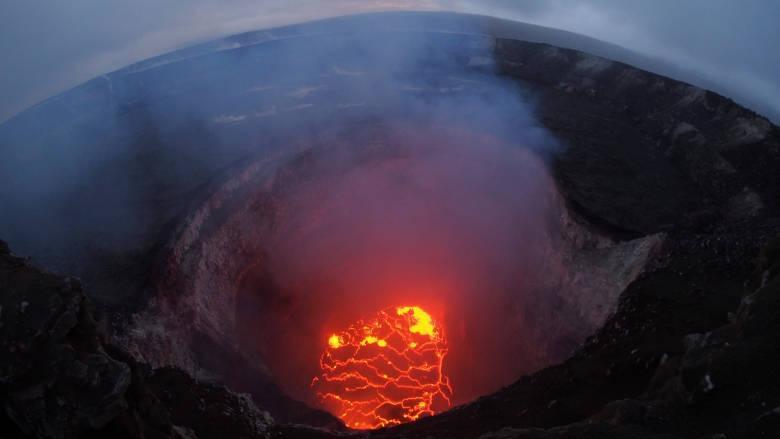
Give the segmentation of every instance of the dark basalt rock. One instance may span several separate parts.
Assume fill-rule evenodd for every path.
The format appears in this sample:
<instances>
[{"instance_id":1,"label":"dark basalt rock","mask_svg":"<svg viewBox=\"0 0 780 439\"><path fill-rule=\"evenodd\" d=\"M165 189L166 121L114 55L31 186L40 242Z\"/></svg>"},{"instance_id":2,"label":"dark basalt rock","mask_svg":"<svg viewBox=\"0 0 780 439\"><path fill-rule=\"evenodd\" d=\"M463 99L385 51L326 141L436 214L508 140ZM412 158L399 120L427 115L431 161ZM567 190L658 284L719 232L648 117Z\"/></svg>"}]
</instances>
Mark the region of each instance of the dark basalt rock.
<instances>
[{"instance_id":1,"label":"dark basalt rock","mask_svg":"<svg viewBox=\"0 0 780 439\"><path fill-rule=\"evenodd\" d=\"M268 425L273 422L268 413L258 409L249 395L232 393L223 386L214 384L200 383L184 372L174 368L161 368L153 371L146 381L149 386L161 399L167 409L174 424L187 427L199 438L220 437L251 438L263 436Z\"/></svg>"},{"instance_id":2,"label":"dark basalt rock","mask_svg":"<svg viewBox=\"0 0 780 439\"><path fill-rule=\"evenodd\" d=\"M2 303L1 352L0 378L6 394L4 405L7 414L25 433L39 437L75 437L86 429L103 427L120 412L127 408L123 395L130 383L130 371L127 365L115 360L105 352L95 323L79 283L75 280L41 272L31 267L23 260L6 253L0 262L0 283L3 287Z\"/></svg>"},{"instance_id":3,"label":"dark basalt rock","mask_svg":"<svg viewBox=\"0 0 780 439\"><path fill-rule=\"evenodd\" d=\"M683 221L682 215L708 212L717 216L755 216L761 208L777 213L778 187L771 168L780 165L778 129L764 118L717 94L617 62L577 51L524 41L498 39L496 47L496 56L501 73L517 79L537 90L540 116L543 122L567 147L555 156L553 166L564 193L581 213L619 236L638 236L671 228Z\"/></svg>"},{"instance_id":4,"label":"dark basalt rock","mask_svg":"<svg viewBox=\"0 0 780 439\"><path fill-rule=\"evenodd\" d=\"M0 240L0 384L0 403L3 409L0 419L3 437L75 438L86 437L215 438L224 436L248 438L263 437L271 418L256 407L248 396L233 393L222 386L197 381L179 371L169 369L156 371L136 362L129 354L110 344L107 325L98 318L77 280L44 272L10 253L6 244ZM189 411L189 404L195 404L202 409Z\"/></svg>"}]
</instances>

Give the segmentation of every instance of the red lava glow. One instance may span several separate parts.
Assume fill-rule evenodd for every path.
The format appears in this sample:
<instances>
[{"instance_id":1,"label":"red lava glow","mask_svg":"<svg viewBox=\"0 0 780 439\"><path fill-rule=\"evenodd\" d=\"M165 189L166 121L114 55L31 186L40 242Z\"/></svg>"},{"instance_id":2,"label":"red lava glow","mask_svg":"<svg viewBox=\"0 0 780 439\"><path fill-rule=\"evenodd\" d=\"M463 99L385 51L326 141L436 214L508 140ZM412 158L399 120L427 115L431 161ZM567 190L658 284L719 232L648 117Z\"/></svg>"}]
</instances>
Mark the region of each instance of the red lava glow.
<instances>
[{"instance_id":1,"label":"red lava glow","mask_svg":"<svg viewBox=\"0 0 780 439\"><path fill-rule=\"evenodd\" d=\"M238 282L238 319L242 345L263 360L274 382L292 397L333 413L351 427L363 429L393 425L439 412L493 392L548 363L547 347L536 341L551 339L537 322L550 319L549 327L558 328L556 303L545 292L555 291L567 275L558 254L556 226L562 217L555 187L544 163L530 151L487 135L475 134L450 125L407 128L400 126L355 151L327 150L282 169L264 182L240 219L250 229L262 250ZM394 329L399 317L395 306L421 307L435 320L436 336ZM437 351L445 363L442 371ZM408 346L417 342L417 352Z\"/></svg>"},{"instance_id":2,"label":"red lava glow","mask_svg":"<svg viewBox=\"0 0 780 439\"><path fill-rule=\"evenodd\" d=\"M320 359L321 375L313 379L312 384L322 405L344 421L347 426L357 429L371 429L400 424L443 411L450 407L452 391L449 379L442 370L447 350L446 340L441 329L427 312L416 306L403 306L382 310L372 319L358 321L342 332L333 334L328 338L325 350Z\"/></svg>"}]
</instances>

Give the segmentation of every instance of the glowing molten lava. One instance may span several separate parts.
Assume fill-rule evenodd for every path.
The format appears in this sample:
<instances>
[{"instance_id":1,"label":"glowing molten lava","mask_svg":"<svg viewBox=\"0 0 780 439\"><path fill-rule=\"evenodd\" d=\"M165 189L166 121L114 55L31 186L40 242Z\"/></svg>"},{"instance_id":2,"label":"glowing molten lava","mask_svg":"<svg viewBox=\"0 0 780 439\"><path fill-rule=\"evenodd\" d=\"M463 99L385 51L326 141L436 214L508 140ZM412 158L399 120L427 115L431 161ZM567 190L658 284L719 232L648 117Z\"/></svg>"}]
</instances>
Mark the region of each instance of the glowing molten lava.
<instances>
[{"instance_id":1,"label":"glowing molten lava","mask_svg":"<svg viewBox=\"0 0 780 439\"><path fill-rule=\"evenodd\" d=\"M443 333L428 313L415 305L381 310L373 320L356 322L343 332L331 335L328 339L326 349L320 359L322 374L314 379L312 384L321 403L344 421L347 426L358 429L371 429L408 422L449 408L452 391L448 378L443 372L443 364L447 351L446 341Z\"/></svg>"}]
</instances>

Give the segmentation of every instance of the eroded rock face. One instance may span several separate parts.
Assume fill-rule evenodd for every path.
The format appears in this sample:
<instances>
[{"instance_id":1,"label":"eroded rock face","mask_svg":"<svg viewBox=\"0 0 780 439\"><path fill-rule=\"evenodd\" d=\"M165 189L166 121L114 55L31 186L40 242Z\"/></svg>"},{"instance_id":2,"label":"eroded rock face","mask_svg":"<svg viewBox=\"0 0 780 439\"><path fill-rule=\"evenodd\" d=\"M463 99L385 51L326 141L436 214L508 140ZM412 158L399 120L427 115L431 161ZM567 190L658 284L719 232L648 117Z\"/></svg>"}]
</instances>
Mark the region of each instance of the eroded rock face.
<instances>
[{"instance_id":1,"label":"eroded rock face","mask_svg":"<svg viewBox=\"0 0 780 439\"><path fill-rule=\"evenodd\" d=\"M233 437L256 438L265 437L267 427L272 421L268 414L259 410L248 396L234 394L222 386L198 382L177 370L152 371L148 366L138 363L127 353L109 343L110 335L105 321L97 321L90 303L77 280L44 272L10 253L5 243L0 241L0 382L3 411L0 421L4 437L71 438L113 436L117 437L196 438L222 437L225 433ZM199 409L181 411L181 405L196 404Z\"/></svg>"},{"instance_id":2,"label":"eroded rock face","mask_svg":"<svg viewBox=\"0 0 780 439\"><path fill-rule=\"evenodd\" d=\"M775 372L780 361L778 303L779 244L780 223L773 221L754 223L748 228L721 228L711 234L676 233L669 237L654 267L630 285L623 294L616 314L568 361L523 378L511 386L475 402L414 423L372 433L370 437L439 438L649 438L716 437L742 438L775 437L780 430L780 379ZM275 426L272 433L278 437L330 437L301 427Z\"/></svg>"},{"instance_id":3,"label":"eroded rock face","mask_svg":"<svg viewBox=\"0 0 780 439\"><path fill-rule=\"evenodd\" d=\"M74 279L44 273L27 265L23 259L10 255L7 251L0 255L0 284L3 290L0 335L3 359L0 379L6 391L4 405L6 413L24 433L32 436L52 438L75 437L90 429L102 428L128 406L124 395L130 383L131 373L128 366L107 354L79 283Z\"/></svg>"}]
</instances>

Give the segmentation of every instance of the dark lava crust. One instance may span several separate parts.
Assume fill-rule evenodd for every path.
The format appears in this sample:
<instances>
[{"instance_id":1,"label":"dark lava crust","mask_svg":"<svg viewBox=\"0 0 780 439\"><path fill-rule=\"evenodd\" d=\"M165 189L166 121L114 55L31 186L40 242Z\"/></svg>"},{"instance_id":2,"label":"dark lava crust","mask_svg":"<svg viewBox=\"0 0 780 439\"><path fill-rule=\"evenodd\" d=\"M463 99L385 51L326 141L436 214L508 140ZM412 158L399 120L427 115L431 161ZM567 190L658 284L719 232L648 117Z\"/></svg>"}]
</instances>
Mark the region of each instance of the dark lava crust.
<instances>
[{"instance_id":1,"label":"dark lava crust","mask_svg":"<svg viewBox=\"0 0 780 439\"><path fill-rule=\"evenodd\" d=\"M474 17L425 14L357 17L241 35L137 64L94 80L39 105L0 126L0 235L37 264L77 275L83 283L38 269L0 246L0 437L143 437L162 438L280 437L560 438L733 438L780 437L780 243L780 180L780 131L764 118L714 93L590 54L531 41L552 41L564 46L629 59L590 40L570 45L572 37L517 24ZM395 428L370 432L346 432L273 421L268 408L205 377L195 377L175 368L154 369L135 360L113 337L131 311L142 309L155 292L160 260L176 225L203 196L202 191L242 161L279 152L290 130L306 125L314 138L331 132L334 119L366 124L365 109L353 110L337 99L339 81L361 81L350 74L368 66L339 66L326 59L310 60L327 90L302 101L293 93L309 76L268 98L276 113L296 116L243 123L231 110L266 114L241 99L258 79L281 80L260 61L310 52L313 47L334 55L352 49L341 26L352 21L360 28L383 29L391 36L424 26L466 66L479 59L477 47L489 40L496 73L521 83L535 102L540 120L565 146L549 159L554 176L572 211L596 229L619 240L666 232L663 248L643 274L623 291L617 312L568 361L526 377L492 395L439 415ZM71 160L86 160L109 146L118 150L94 175L71 176L79 183L64 193L37 185L33 177L58 170L67 178ZM98 200L118 199L116 191L129 180L140 186L139 197L123 201L147 214L121 231L133 236L130 242L118 238L110 226L123 211L102 206ZM187 149L206 149L220 144L220 154L208 161L188 161ZM422 78L438 90L455 90L446 78ZM208 112L189 113L206 96L212 104ZM164 125L152 115L174 114ZM267 401L283 398L269 387ZM32 203L17 196L23 189L29 191ZM90 224L103 224L107 227L84 231Z\"/></svg>"}]
</instances>

